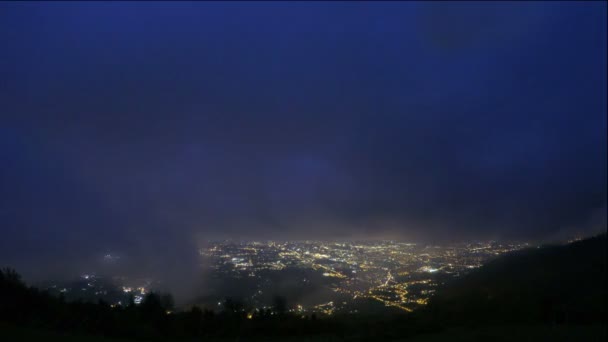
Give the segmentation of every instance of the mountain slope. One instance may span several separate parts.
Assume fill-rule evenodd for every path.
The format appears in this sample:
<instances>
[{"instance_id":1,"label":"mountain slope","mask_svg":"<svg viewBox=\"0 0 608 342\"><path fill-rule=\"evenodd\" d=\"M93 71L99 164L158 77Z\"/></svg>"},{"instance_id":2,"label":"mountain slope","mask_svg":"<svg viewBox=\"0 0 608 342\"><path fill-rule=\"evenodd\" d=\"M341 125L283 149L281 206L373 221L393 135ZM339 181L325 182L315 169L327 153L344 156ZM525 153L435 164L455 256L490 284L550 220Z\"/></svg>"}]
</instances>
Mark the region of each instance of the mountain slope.
<instances>
[{"instance_id":1,"label":"mountain slope","mask_svg":"<svg viewBox=\"0 0 608 342\"><path fill-rule=\"evenodd\" d=\"M465 277L456 280L440 289L425 311L431 315L435 321L474 325L485 324L537 324L541 323L562 324L581 324L606 322L606 234L596 237L562 246L549 246L517 252L497 259Z\"/></svg>"}]
</instances>

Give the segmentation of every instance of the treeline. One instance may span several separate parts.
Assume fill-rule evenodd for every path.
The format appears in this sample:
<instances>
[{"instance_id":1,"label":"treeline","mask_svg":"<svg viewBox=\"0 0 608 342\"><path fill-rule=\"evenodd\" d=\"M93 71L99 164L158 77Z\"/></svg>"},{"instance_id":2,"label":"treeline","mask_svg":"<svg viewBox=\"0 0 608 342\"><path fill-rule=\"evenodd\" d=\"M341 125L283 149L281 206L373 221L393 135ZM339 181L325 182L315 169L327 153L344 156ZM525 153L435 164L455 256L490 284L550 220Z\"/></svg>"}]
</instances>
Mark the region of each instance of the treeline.
<instances>
[{"instance_id":1,"label":"treeline","mask_svg":"<svg viewBox=\"0 0 608 342\"><path fill-rule=\"evenodd\" d=\"M276 297L274 309L254 311L248 309L237 299L227 298L223 304L224 309L219 312L193 307L187 311L173 312L173 300L169 294L148 293L138 306L132 301L125 306L117 306L101 301L95 303L78 301L70 302L61 297L56 297L36 288L27 286L16 271L8 268L0 270L0 322L27 328L75 333L80 333L145 340L186 340L204 337L271 336L290 336L335 333L342 330L330 321L320 322L314 315L306 316L287 313L287 305L283 297Z\"/></svg>"}]
</instances>

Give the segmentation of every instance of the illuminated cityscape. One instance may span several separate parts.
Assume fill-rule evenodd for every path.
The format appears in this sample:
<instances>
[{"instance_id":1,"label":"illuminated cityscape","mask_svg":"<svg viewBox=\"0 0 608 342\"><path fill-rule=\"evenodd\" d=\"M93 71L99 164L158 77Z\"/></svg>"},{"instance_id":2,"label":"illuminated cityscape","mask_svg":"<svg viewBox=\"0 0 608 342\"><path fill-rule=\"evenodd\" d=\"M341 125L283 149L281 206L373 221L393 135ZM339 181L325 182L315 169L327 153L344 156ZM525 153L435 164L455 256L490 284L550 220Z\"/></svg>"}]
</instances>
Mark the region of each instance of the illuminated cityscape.
<instances>
[{"instance_id":1,"label":"illuminated cityscape","mask_svg":"<svg viewBox=\"0 0 608 342\"><path fill-rule=\"evenodd\" d=\"M277 294L289 296L289 311L323 314L344 313L356 313L374 303L387 307L410 312L427 303L438 285L450 278L462 275L499 255L527 247L528 243L514 244L502 244L497 242L458 244L443 246L420 245L390 241L374 242L355 242L349 243L305 241L299 242L234 242L225 241L212 243L199 251L214 278L220 279L225 283L233 282L248 286L250 292L245 292L248 304L254 308L264 308L271 303L271 296ZM294 291L295 295L280 293L275 283L286 282L280 278L284 272L290 284L286 291ZM307 292L316 292L315 300L309 297Z\"/></svg>"},{"instance_id":2,"label":"illuminated cityscape","mask_svg":"<svg viewBox=\"0 0 608 342\"><path fill-rule=\"evenodd\" d=\"M461 276L500 255L528 247L529 243L500 243L495 241L444 245L427 245L390 241L330 242L319 241L256 242L213 241L199 251L202 266L201 273L205 275L204 287L196 290L203 295L187 300L184 309L194 304L217 311L227 310L224 303L227 298L238 301L252 315L263 310L275 311L274 302L277 296L285 297L287 304L286 310L293 313L325 315L383 311L388 310L410 312L426 304L436 291L437 286L452 278ZM101 276L91 272L72 282L44 284L43 288L68 300L103 301L113 306L125 306L131 303L137 305L141 303L147 293L163 288L162 282L151 278L137 278L125 276ZM103 260L118 263L121 258L105 255Z\"/></svg>"},{"instance_id":3,"label":"illuminated cityscape","mask_svg":"<svg viewBox=\"0 0 608 342\"><path fill-rule=\"evenodd\" d=\"M110 304L112 307L117 306L126 306L131 302L136 305L140 304L151 288L157 287L161 284L150 279L140 279L136 278L132 279L124 276L115 276L109 277L96 275L95 273L81 275L79 279L67 282L54 282L41 284L43 288L52 294L59 295L69 301L79 300L81 301L96 302L100 300Z\"/></svg>"}]
</instances>

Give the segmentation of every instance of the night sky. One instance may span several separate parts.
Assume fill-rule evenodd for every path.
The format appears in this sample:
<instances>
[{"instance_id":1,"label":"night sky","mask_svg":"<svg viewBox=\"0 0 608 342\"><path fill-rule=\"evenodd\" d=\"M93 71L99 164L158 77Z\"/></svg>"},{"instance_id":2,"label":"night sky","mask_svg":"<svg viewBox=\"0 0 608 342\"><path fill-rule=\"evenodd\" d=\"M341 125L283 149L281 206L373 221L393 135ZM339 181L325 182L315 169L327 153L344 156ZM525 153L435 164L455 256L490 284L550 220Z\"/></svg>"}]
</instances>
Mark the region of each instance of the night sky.
<instances>
[{"instance_id":1,"label":"night sky","mask_svg":"<svg viewBox=\"0 0 608 342\"><path fill-rule=\"evenodd\" d=\"M421 241L503 238L508 239L543 239L606 231L607 183L607 39L606 2L419 3L4 3L0 3L0 264L43 269L113 251L157 257L158 261L192 251L206 239L331 239L386 238Z\"/></svg>"}]
</instances>

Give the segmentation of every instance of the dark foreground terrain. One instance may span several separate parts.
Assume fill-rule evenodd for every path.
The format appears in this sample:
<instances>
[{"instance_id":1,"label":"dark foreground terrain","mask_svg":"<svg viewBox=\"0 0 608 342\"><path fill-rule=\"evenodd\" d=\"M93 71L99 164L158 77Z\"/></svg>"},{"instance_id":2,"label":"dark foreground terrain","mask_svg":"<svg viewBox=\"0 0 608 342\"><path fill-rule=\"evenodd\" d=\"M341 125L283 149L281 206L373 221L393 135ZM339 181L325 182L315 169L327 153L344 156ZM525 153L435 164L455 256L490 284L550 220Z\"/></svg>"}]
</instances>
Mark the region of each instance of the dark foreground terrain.
<instances>
[{"instance_id":1,"label":"dark foreground terrain","mask_svg":"<svg viewBox=\"0 0 608 342\"><path fill-rule=\"evenodd\" d=\"M605 341L606 337L606 234L563 246L550 246L522 251L501 257L467 276L445 285L424 310L406 315L353 315L322 318L293 316L286 313L273 315L263 313L249 318L239 311L216 313L195 308L189 311L167 314L171 304L165 295L149 294L141 305L111 308L107 303L89 303L69 302L25 285L13 270L3 270L0 274L0 341L11 341L198 341L374 341L378 340L403 341Z\"/></svg>"},{"instance_id":2,"label":"dark foreground terrain","mask_svg":"<svg viewBox=\"0 0 608 342\"><path fill-rule=\"evenodd\" d=\"M464 342L485 341L553 341L557 342L568 341L581 341L596 342L605 341L608 336L606 326L598 325L596 326L561 326L557 327L535 326L518 326L490 327L474 329L453 329L438 333L424 334L408 338L398 338L393 341L429 342L442 341ZM3 341L20 341L27 342L31 341L74 342L130 342L134 340L85 335L69 334L47 331L32 331L21 328L9 327L1 327ZM340 341L344 340L335 336L310 336L294 337L268 338L258 338L250 339L243 337L239 339L231 338L213 338L199 339L203 341L231 341L240 340L245 341L249 340L260 341Z\"/></svg>"}]
</instances>

